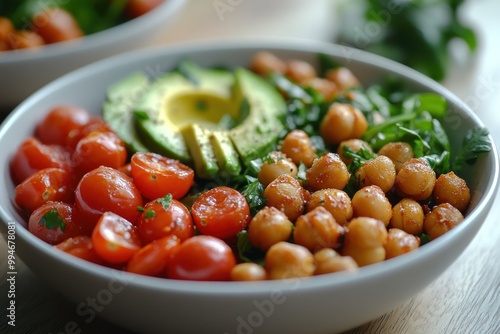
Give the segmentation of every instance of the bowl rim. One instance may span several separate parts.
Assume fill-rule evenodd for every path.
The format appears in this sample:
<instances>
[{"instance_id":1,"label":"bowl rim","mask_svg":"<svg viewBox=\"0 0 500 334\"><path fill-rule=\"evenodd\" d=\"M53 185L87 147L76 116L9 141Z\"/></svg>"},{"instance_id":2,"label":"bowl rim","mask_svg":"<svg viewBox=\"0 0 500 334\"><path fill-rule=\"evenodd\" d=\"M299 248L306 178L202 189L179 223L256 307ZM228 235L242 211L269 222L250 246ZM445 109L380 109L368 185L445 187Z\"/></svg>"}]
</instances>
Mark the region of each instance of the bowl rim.
<instances>
[{"instance_id":1,"label":"bowl rim","mask_svg":"<svg viewBox=\"0 0 500 334\"><path fill-rule=\"evenodd\" d=\"M98 61L71 72L59 78L40 89L19 105L4 121L0 127L0 141L23 113L32 108L38 100L58 89L59 87L105 70L110 67L122 65L141 59L157 59L198 52L221 52L229 50L239 50L254 51L266 49L278 49L282 51L314 53L320 52L337 57L349 55L349 59L357 62L395 71L404 78L415 81L442 95L452 104L478 125L484 126L482 122L463 101L446 88L435 81L408 67L383 57L356 49L336 44L292 38L277 38L255 39L251 38L242 40L200 41L178 43L174 45L153 47L129 52ZM73 256L56 250L50 245L37 238L22 226L16 232L18 236L31 245L35 249L61 262L66 266L109 281L118 278L126 281L128 285L149 289L155 291L213 296L248 295L264 294L268 295L274 291L281 291L285 289L282 280L255 282L189 282L133 274L101 266L81 260L75 261ZM361 268L357 273L342 272L331 275L320 275L300 280L300 291L329 287L361 284L372 279L385 276L422 262L431 254L446 248L458 234L466 233L476 219L490 208L498 188L499 170L498 152L490 134L492 149L488 156L493 168L490 183L475 207L461 224L439 238L411 253L373 265ZM0 218L5 223L15 221L6 208L0 206ZM297 282L297 278L285 281Z\"/></svg>"},{"instance_id":2,"label":"bowl rim","mask_svg":"<svg viewBox=\"0 0 500 334\"><path fill-rule=\"evenodd\" d=\"M151 11L140 16L129 20L104 30L72 40L45 45L39 48L29 49L11 50L0 52L0 66L15 63L22 63L37 60L47 59L56 56L64 56L85 50L95 50L111 43L113 44L120 40L127 39L132 34L139 29L147 29L156 25L183 7L187 0L165 0L160 5Z\"/></svg>"}]
</instances>

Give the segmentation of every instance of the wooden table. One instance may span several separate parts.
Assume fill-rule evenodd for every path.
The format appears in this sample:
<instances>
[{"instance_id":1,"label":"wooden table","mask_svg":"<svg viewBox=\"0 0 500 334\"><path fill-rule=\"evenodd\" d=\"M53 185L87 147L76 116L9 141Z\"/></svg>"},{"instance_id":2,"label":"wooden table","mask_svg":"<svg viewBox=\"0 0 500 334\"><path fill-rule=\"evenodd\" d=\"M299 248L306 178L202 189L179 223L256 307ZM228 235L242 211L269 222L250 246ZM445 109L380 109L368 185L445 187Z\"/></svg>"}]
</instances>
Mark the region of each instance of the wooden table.
<instances>
[{"instance_id":1,"label":"wooden table","mask_svg":"<svg viewBox=\"0 0 500 334\"><path fill-rule=\"evenodd\" d=\"M408 302L391 312L360 327L351 330L343 334L380 333L471 334L500 334L500 226L498 222L500 215L500 193L491 212L477 236L471 244L452 266L438 279ZM473 108L489 128L497 145L500 146L500 41L498 37L500 30L500 21L497 17L498 7L496 0L484 0L471 3L467 6L467 16L479 34L481 44L475 60L455 65L456 69L450 74L444 84L457 94ZM66 333L64 325L77 317L74 305L68 302L48 288L33 272L18 260L17 266L16 291L16 302L17 308L15 333ZM189 30L189 24L195 22L204 10L194 11L196 5L190 4L190 10L183 14L186 19L178 23L177 35L166 35L165 42L200 38L207 39L206 30ZM128 333L98 318L94 321L81 327L81 333ZM0 258L0 294L2 302L7 295L6 268L6 255ZM231 37L231 32L241 34L244 28L231 29L231 20L222 28L213 28L210 37ZM5 314L5 304L3 301L0 312L0 333L8 333ZM329 34L318 35L318 31L312 32L309 37L303 30L301 37L308 37L316 39L327 39ZM296 36L297 30L282 29L279 34ZM234 10L235 15L244 15L245 2ZM0 237L0 254L6 254L6 242ZM220 19L212 18L214 26L220 23ZM255 34L262 34L261 30Z\"/></svg>"}]
</instances>

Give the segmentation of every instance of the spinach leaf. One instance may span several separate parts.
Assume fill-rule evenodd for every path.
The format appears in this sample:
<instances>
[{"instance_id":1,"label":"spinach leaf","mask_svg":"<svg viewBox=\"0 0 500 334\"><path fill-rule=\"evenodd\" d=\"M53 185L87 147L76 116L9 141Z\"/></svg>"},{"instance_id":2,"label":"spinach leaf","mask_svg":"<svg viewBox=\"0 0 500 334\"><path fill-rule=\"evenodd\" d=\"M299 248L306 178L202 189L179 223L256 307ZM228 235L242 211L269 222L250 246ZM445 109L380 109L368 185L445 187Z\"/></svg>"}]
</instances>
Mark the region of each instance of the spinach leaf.
<instances>
[{"instance_id":1,"label":"spinach leaf","mask_svg":"<svg viewBox=\"0 0 500 334\"><path fill-rule=\"evenodd\" d=\"M475 128L468 131L463 141L462 149L459 154L455 157L453 164L453 169L456 173L462 169L464 163L471 164L475 162L479 155L491 151L491 144L488 130L484 128Z\"/></svg>"}]
</instances>

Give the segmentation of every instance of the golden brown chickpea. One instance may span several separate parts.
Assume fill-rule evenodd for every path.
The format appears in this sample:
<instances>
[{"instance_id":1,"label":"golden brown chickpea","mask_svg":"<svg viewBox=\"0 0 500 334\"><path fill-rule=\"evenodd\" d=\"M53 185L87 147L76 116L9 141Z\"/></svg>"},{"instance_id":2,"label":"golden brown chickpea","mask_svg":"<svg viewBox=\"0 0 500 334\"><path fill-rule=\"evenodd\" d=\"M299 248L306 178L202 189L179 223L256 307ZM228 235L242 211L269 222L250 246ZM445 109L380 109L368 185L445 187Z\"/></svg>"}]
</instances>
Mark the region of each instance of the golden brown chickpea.
<instances>
[{"instance_id":1,"label":"golden brown chickpea","mask_svg":"<svg viewBox=\"0 0 500 334\"><path fill-rule=\"evenodd\" d=\"M267 201L267 206L272 206L283 212L293 223L303 212L310 195L305 189L303 189L299 181L293 177L287 174L282 174L266 187L263 194Z\"/></svg>"},{"instance_id":2,"label":"golden brown chickpea","mask_svg":"<svg viewBox=\"0 0 500 334\"><path fill-rule=\"evenodd\" d=\"M395 184L396 189L402 197L409 197L418 201L428 199L432 194L436 180L436 174L424 159L412 158L404 163L397 174Z\"/></svg>"},{"instance_id":3,"label":"golden brown chickpea","mask_svg":"<svg viewBox=\"0 0 500 334\"><path fill-rule=\"evenodd\" d=\"M248 235L250 243L254 246L264 251L265 251L275 243L288 240L292 233L292 224L286 215L281 211L273 207L265 207L258 211L252 219L248 227Z\"/></svg>"},{"instance_id":4,"label":"golden brown chickpea","mask_svg":"<svg viewBox=\"0 0 500 334\"><path fill-rule=\"evenodd\" d=\"M353 213L354 217L369 217L377 219L383 222L386 227L389 223L392 215L392 206L385 194L378 186L374 185L362 188L356 192L352 198Z\"/></svg>"},{"instance_id":5,"label":"golden brown chickpea","mask_svg":"<svg viewBox=\"0 0 500 334\"><path fill-rule=\"evenodd\" d=\"M338 154L332 153L327 153L322 156L314 160L311 168L306 171L306 178L308 187L313 191L330 188L339 189L343 189L348 183L350 176L346 165L340 158Z\"/></svg>"},{"instance_id":6,"label":"golden brown chickpea","mask_svg":"<svg viewBox=\"0 0 500 334\"><path fill-rule=\"evenodd\" d=\"M282 279L313 276L315 270L314 255L306 248L299 245L286 242L280 242L272 246L265 255L265 268L268 274L268 278L273 280Z\"/></svg>"},{"instance_id":7,"label":"golden brown chickpea","mask_svg":"<svg viewBox=\"0 0 500 334\"><path fill-rule=\"evenodd\" d=\"M251 70L259 74L263 75L275 72L283 74L286 72L287 67L286 63L275 55L269 52L262 51L256 53L252 59L250 66Z\"/></svg>"},{"instance_id":8,"label":"golden brown chickpea","mask_svg":"<svg viewBox=\"0 0 500 334\"><path fill-rule=\"evenodd\" d=\"M342 160L346 165L348 165L352 162L352 158L347 158L344 154L344 147L346 146L355 152L357 152L362 148L369 151L371 153L373 153L372 149L368 143L360 139L350 139L341 142L338 147L337 152Z\"/></svg>"},{"instance_id":9,"label":"golden brown chickpea","mask_svg":"<svg viewBox=\"0 0 500 334\"><path fill-rule=\"evenodd\" d=\"M319 132L323 139L329 144L337 145L343 141L350 139L358 139L362 137L368 127L368 123L362 112L354 106L347 104L334 102L329 108L326 114L320 124Z\"/></svg>"},{"instance_id":10,"label":"golden brown chickpea","mask_svg":"<svg viewBox=\"0 0 500 334\"><path fill-rule=\"evenodd\" d=\"M385 156L381 155L373 159L368 161L356 171L356 178L358 181L358 186L363 187L372 185L376 185L380 187L384 193L389 192L393 186L395 182L396 176L396 172L394 164L391 159Z\"/></svg>"},{"instance_id":11,"label":"golden brown chickpea","mask_svg":"<svg viewBox=\"0 0 500 334\"><path fill-rule=\"evenodd\" d=\"M341 246L341 239L344 234L344 228L336 222L332 215L323 207L319 206L298 218L295 224L295 229L293 234L294 242L305 247L311 251L316 251L324 247L337 248Z\"/></svg>"},{"instance_id":12,"label":"golden brown chickpea","mask_svg":"<svg viewBox=\"0 0 500 334\"><path fill-rule=\"evenodd\" d=\"M9 38L11 49L21 49L32 48L41 46L45 45L45 42L41 36L34 32L25 30L20 30L12 33Z\"/></svg>"},{"instance_id":13,"label":"golden brown chickpea","mask_svg":"<svg viewBox=\"0 0 500 334\"><path fill-rule=\"evenodd\" d=\"M380 155L386 156L392 160L395 166L397 172L399 172L403 163L409 160L414 157L413 149L410 144L403 142L391 142L384 145L378 152L379 156Z\"/></svg>"},{"instance_id":14,"label":"golden brown chickpea","mask_svg":"<svg viewBox=\"0 0 500 334\"><path fill-rule=\"evenodd\" d=\"M380 220L367 217L358 217L351 220L348 225L348 230L346 234L341 253L344 256L351 256L360 267L375 263L384 261L385 257L385 247L387 240L387 231L385 225Z\"/></svg>"},{"instance_id":15,"label":"golden brown chickpea","mask_svg":"<svg viewBox=\"0 0 500 334\"><path fill-rule=\"evenodd\" d=\"M352 88L359 87L360 83L356 76L351 72L351 70L345 67L339 67L328 71L325 76L327 79L333 81L337 86L341 90L346 90Z\"/></svg>"},{"instance_id":16,"label":"golden brown chickpea","mask_svg":"<svg viewBox=\"0 0 500 334\"><path fill-rule=\"evenodd\" d=\"M341 190L337 189L323 189L312 193L306 207L306 211L311 211L317 207L321 206L328 210L338 224L344 226L351 220L353 215L353 211L350 197L347 193Z\"/></svg>"},{"instance_id":17,"label":"golden brown chickpea","mask_svg":"<svg viewBox=\"0 0 500 334\"><path fill-rule=\"evenodd\" d=\"M424 216L424 212L421 205L416 201L409 198L403 199L394 206L392 212L392 216L390 222L391 227L400 229L410 234L416 235L422 233L423 229Z\"/></svg>"},{"instance_id":18,"label":"golden brown chickpea","mask_svg":"<svg viewBox=\"0 0 500 334\"><path fill-rule=\"evenodd\" d=\"M286 156L292 160L294 164L299 165L301 161L307 168L311 167L313 161L316 157L316 151L312 142L310 138L304 131L300 130L293 130L285 136L281 146L281 150Z\"/></svg>"},{"instance_id":19,"label":"golden brown chickpea","mask_svg":"<svg viewBox=\"0 0 500 334\"><path fill-rule=\"evenodd\" d=\"M338 89L335 83L329 80L322 78L316 77L302 84L306 87L311 87L323 97L324 101L329 102L333 100L338 94Z\"/></svg>"},{"instance_id":20,"label":"golden brown chickpea","mask_svg":"<svg viewBox=\"0 0 500 334\"><path fill-rule=\"evenodd\" d=\"M255 263L247 262L249 263L240 263L233 267L230 273L231 281L259 281L267 279L267 273L265 269L261 266Z\"/></svg>"},{"instance_id":21,"label":"golden brown chickpea","mask_svg":"<svg viewBox=\"0 0 500 334\"><path fill-rule=\"evenodd\" d=\"M396 228L392 228L388 230L387 238L387 242L385 246L386 255L386 259L393 258L403 254L408 253L418 248L420 244L420 239L417 237L402 230Z\"/></svg>"},{"instance_id":22,"label":"golden brown chickpea","mask_svg":"<svg viewBox=\"0 0 500 334\"><path fill-rule=\"evenodd\" d=\"M446 174L441 174L438 178L434 187L433 194L437 204L449 203L459 210L459 211L464 212L468 205L470 201L470 191L464 179L460 178L452 171Z\"/></svg>"},{"instance_id":23,"label":"golden brown chickpea","mask_svg":"<svg viewBox=\"0 0 500 334\"><path fill-rule=\"evenodd\" d=\"M432 209L432 211L425 216L424 223L424 232L428 234L431 240L433 240L444 234L459 224L464 218L460 211L448 203L442 203Z\"/></svg>"},{"instance_id":24,"label":"golden brown chickpea","mask_svg":"<svg viewBox=\"0 0 500 334\"><path fill-rule=\"evenodd\" d=\"M316 268L314 275L319 275L337 272L344 271L354 271L358 269L358 265L351 256L342 256L334 250L330 248L324 248L314 253L314 257Z\"/></svg>"},{"instance_id":25,"label":"golden brown chickpea","mask_svg":"<svg viewBox=\"0 0 500 334\"><path fill-rule=\"evenodd\" d=\"M263 164L257 175L259 182L266 186L268 185L279 176L283 174L287 174L296 177L298 173L298 169L291 159L290 159L283 153L279 151L274 151L269 154L264 160Z\"/></svg>"},{"instance_id":26,"label":"golden brown chickpea","mask_svg":"<svg viewBox=\"0 0 500 334\"><path fill-rule=\"evenodd\" d=\"M315 68L309 63L305 61L301 60L291 60L286 63L287 66L285 74L288 78L294 82L302 85L315 78L317 75Z\"/></svg>"},{"instance_id":27,"label":"golden brown chickpea","mask_svg":"<svg viewBox=\"0 0 500 334\"><path fill-rule=\"evenodd\" d=\"M12 33L14 33L15 28L11 20L6 17L0 17L0 40L2 40L7 41Z\"/></svg>"}]
</instances>

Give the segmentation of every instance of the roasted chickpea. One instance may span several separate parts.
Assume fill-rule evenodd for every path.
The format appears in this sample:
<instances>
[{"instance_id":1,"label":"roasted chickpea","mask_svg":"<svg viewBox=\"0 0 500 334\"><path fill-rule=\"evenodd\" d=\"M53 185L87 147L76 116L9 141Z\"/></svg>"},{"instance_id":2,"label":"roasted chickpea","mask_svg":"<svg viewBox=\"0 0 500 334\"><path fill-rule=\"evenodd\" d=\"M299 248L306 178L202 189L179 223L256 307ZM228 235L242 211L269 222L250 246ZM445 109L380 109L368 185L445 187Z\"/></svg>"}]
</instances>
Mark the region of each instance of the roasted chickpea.
<instances>
[{"instance_id":1,"label":"roasted chickpea","mask_svg":"<svg viewBox=\"0 0 500 334\"><path fill-rule=\"evenodd\" d=\"M11 20L6 17L0 17L0 40L3 40L7 41L12 33L14 33L15 29L15 28Z\"/></svg>"},{"instance_id":2,"label":"roasted chickpea","mask_svg":"<svg viewBox=\"0 0 500 334\"><path fill-rule=\"evenodd\" d=\"M258 281L267 279L267 273L265 269L261 266L255 263L248 262L246 263L239 263L233 267L230 273L230 277L232 281Z\"/></svg>"},{"instance_id":3,"label":"roasted chickpea","mask_svg":"<svg viewBox=\"0 0 500 334\"><path fill-rule=\"evenodd\" d=\"M32 48L41 46L45 45L45 42L41 36L34 32L26 30L16 30L10 35L9 39L10 45L12 49L21 49Z\"/></svg>"},{"instance_id":4,"label":"roasted chickpea","mask_svg":"<svg viewBox=\"0 0 500 334\"><path fill-rule=\"evenodd\" d=\"M257 212L250 222L248 228L248 235L250 243L254 246L264 251L265 251L274 244L280 241L285 241L289 239L292 233L292 224L286 215L281 211L273 207L265 207Z\"/></svg>"},{"instance_id":5,"label":"roasted chickpea","mask_svg":"<svg viewBox=\"0 0 500 334\"><path fill-rule=\"evenodd\" d=\"M293 234L294 242L305 247L311 251L315 251L325 247L334 248L340 247L342 238L344 234L344 228L336 222L332 215L323 206L319 206L298 218L295 224L295 229Z\"/></svg>"},{"instance_id":6,"label":"roasted chickpea","mask_svg":"<svg viewBox=\"0 0 500 334\"><path fill-rule=\"evenodd\" d=\"M291 60L286 63L287 67L285 74L292 81L302 85L315 78L317 75L315 68L309 63L305 61L301 60Z\"/></svg>"},{"instance_id":7,"label":"roasted chickpea","mask_svg":"<svg viewBox=\"0 0 500 334\"><path fill-rule=\"evenodd\" d=\"M422 233L423 229L424 216L424 212L421 205L416 201L409 198L403 199L394 206L392 210L392 216L390 222L390 226L404 231L410 234L416 235Z\"/></svg>"},{"instance_id":8,"label":"roasted chickpea","mask_svg":"<svg viewBox=\"0 0 500 334\"><path fill-rule=\"evenodd\" d=\"M389 223L392 215L392 206L382 190L377 185L373 185L362 188L355 193L352 200L353 213L354 217L369 217L377 219L383 222L386 227Z\"/></svg>"},{"instance_id":9,"label":"roasted chickpea","mask_svg":"<svg viewBox=\"0 0 500 334\"><path fill-rule=\"evenodd\" d=\"M354 271L358 269L358 265L351 256L342 256L334 250L330 248L324 248L314 253L314 257L316 268L314 275L318 275L331 273L343 271Z\"/></svg>"},{"instance_id":10,"label":"roasted chickpea","mask_svg":"<svg viewBox=\"0 0 500 334\"><path fill-rule=\"evenodd\" d=\"M273 280L282 279L313 276L315 270L314 255L306 248L299 245L286 242L283 241L271 246L265 256L265 268L268 274L268 278Z\"/></svg>"},{"instance_id":11,"label":"roasted chickpea","mask_svg":"<svg viewBox=\"0 0 500 334\"><path fill-rule=\"evenodd\" d=\"M281 145L281 150L286 156L292 160L294 164L299 165L301 161L306 167L311 167L313 161L316 157L316 151L312 142L310 138L304 131L300 130L294 130L286 135Z\"/></svg>"},{"instance_id":12,"label":"roasted chickpea","mask_svg":"<svg viewBox=\"0 0 500 334\"><path fill-rule=\"evenodd\" d=\"M301 185L299 181L293 177L287 174L283 174L278 177L265 188L264 195L267 201L267 205L274 207L282 211L293 223L303 212L310 195Z\"/></svg>"},{"instance_id":13,"label":"roasted chickpea","mask_svg":"<svg viewBox=\"0 0 500 334\"><path fill-rule=\"evenodd\" d=\"M436 182L436 174L424 159L412 158L404 163L397 174L395 183L396 189L402 197L409 197L416 200L425 200L431 196Z\"/></svg>"},{"instance_id":14,"label":"roasted chickpea","mask_svg":"<svg viewBox=\"0 0 500 334\"><path fill-rule=\"evenodd\" d=\"M306 211L311 211L317 207L320 206L324 207L334 218L337 223L343 226L345 226L352 217L353 215L353 211L350 197L347 193L341 190L337 189L323 189L312 193L306 207Z\"/></svg>"},{"instance_id":15,"label":"roasted chickpea","mask_svg":"<svg viewBox=\"0 0 500 334\"><path fill-rule=\"evenodd\" d=\"M379 156L380 155L386 156L392 160L395 166L397 172L399 172L403 163L409 160L414 157L413 149L410 144L403 142L391 142L384 145L378 152Z\"/></svg>"},{"instance_id":16,"label":"roasted chickpea","mask_svg":"<svg viewBox=\"0 0 500 334\"><path fill-rule=\"evenodd\" d=\"M343 141L350 139L361 138L365 132L368 126L368 122L362 112L354 106L347 104L334 102L329 108L321 122L319 130L320 134L327 143L330 144L336 145Z\"/></svg>"},{"instance_id":17,"label":"roasted chickpea","mask_svg":"<svg viewBox=\"0 0 500 334\"><path fill-rule=\"evenodd\" d=\"M360 83L356 76L351 72L351 70L345 67L337 67L337 68L327 71L325 77L329 80L333 81L337 86L341 90L346 90L352 88L359 87Z\"/></svg>"},{"instance_id":18,"label":"roasted chickpea","mask_svg":"<svg viewBox=\"0 0 500 334\"><path fill-rule=\"evenodd\" d=\"M251 70L259 74L263 75L274 72L281 73L285 73L287 69L286 63L275 55L269 52L262 51L256 53L252 58L250 66Z\"/></svg>"},{"instance_id":19,"label":"roasted chickpea","mask_svg":"<svg viewBox=\"0 0 500 334\"><path fill-rule=\"evenodd\" d=\"M417 237L402 230L396 228L392 228L388 230L387 237L387 242L385 246L386 255L386 259L393 258L403 254L408 253L418 248L420 244L420 239Z\"/></svg>"},{"instance_id":20,"label":"roasted chickpea","mask_svg":"<svg viewBox=\"0 0 500 334\"><path fill-rule=\"evenodd\" d=\"M346 165L340 158L338 154L332 153L327 153L322 156L314 160L311 168L307 170L306 175L307 184L310 190L315 191L328 188L343 189L348 183L350 176Z\"/></svg>"},{"instance_id":21,"label":"roasted chickpea","mask_svg":"<svg viewBox=\"0 0 500 334\"><path fill-rule=\"evenodd\" d=\"M290 159L283 153L279 151L274 151L269 154L264 160L263 164L257 175L259 182L266 186L279 176L283 174L287 174L295 177L298 173L298 169L291 159Z\"/></svg>"},{"instance_id":22,"label":"roasted chickpea","mask_svg":"<svg viewBox=\"0 0 500 334\"><path fill-rule=\"evenodd\" d=\"M459 210L448 203L442 203L432 209L432 211L425 216L424 223L424 232L428 234L431 240L433 240L444 234L459 224L464 218L462 214Z\"/></svg>"},{"instance_id":23,"label":"roasted chickpea","mask_svg":"<svg viewBox=\"0 0 500 334\"><path fill-rule=\"evenodd\" d=\"M341 142L338 147L337 152L342 160L346 165L349 165L352 161L352 159L345 156L344 153L344 147L346 146L355 152L357 152L362 148L369 151L371 153L373 153L372 149L368 143L360 139L350 139Z\"/></svg>"},{"instance_id":24,"label":"roasted chickpea","mask_svg":"<svg viewBox=\"0 0 500 334\"><path fill-rule=\"evenodd\" d=\"M323 78L315 77L303 83L304 86L313 88L317 92L323 97L324 101L328 102L333 100L338 94L338 89L335 83L329 80Z\"/></svg>"},{"instance_id":25,"label":"roasted chickpea","mask_svg":"<svg viewBox=\"0 0 500 334\"><path fill-rule=\"evenodd\" d=\"M458 177L453 171L446 174L441 174L438 178L434 187L433 194L435 200L437 204L449 203L462 212L466 209L470 201L470 191L464 179Z\"/></svg>"},{"instance_id":26,"label":"roasted chickpea","mask_svg":"<svg viewBox=\"0 0 500 334\"><path fill-rule=\"evenodd\" d=\"M375 263L384 261L385 257L385 247L387 240L387 231L383 222L377 219L366 217L358 217L351 220L348 225L348 230L345 237L341 252L342 256L351 256L359 266L364 266Z\"/></svg>"},{"instance_id":27,"label":"roasted chickpea","mask_svg":"<svg viewBox=\"0 0 500 334\"><path fill-rule=\"evenodd\" d=\"M391 159L385 156L381 155L373 159L368 161L362 166L357 170L356 175L358 186L363 187L372 185L376 185L380 187L385 194L393 187L396 177L396 172L394 164Z\"/></svg>"}]
</instances>

